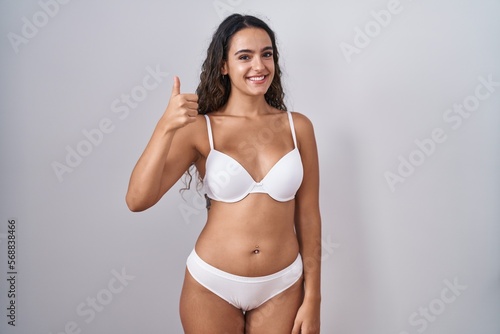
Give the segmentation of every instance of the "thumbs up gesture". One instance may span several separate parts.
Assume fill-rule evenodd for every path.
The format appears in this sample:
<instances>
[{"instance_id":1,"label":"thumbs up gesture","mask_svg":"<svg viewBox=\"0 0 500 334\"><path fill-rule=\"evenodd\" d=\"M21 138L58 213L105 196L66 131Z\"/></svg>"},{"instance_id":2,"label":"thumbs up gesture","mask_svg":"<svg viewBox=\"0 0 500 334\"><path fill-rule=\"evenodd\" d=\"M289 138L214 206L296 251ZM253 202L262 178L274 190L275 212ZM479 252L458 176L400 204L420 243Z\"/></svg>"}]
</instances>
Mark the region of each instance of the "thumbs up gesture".
<instances>
[{"instance_id":1,"label":"thumbs up gesture","mask_svg":"<svg viewBox=\"0 0 500 334\"><path fill-rule=\"evenodd\" d=\"M194 122L198 113L198 96L195 94L180 94L180 79L175 75L171 96L167 107L162 117L171 129L177 129L185 126L190 123Z\"/></svg>"}]
</instances>

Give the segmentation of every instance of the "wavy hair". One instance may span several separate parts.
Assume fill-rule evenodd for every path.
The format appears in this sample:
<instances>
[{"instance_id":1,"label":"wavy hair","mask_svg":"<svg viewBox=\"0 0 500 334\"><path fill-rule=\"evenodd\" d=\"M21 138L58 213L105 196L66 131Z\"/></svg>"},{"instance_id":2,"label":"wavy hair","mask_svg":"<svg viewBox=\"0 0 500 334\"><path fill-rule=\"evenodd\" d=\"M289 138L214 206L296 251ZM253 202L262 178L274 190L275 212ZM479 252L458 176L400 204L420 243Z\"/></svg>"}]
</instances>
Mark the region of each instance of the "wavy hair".
<instances>
[{"instance_id":1,"label":"wavy hair","mask_svg":"<svg viewBox=\"0 0 500 334\"><path fill-rule=\"evenodd\" d=\"M272 82L268 90L265 95L266 102L271 106L281 110L287 110L284 100L284 93L281 82L281 70L278 63L279 57L279 53L276 44L275 34L265 22L258 18L250 15L232 14L223 21L215 32L207 51L207 56L202 66L200 77L200 83L196 90L196 94L198 94L199 114L205 114L219 109L227 103L231 89L231 84L227 75L223 76L221 72L225 61L227 61L228 53L232 36L239 31L246 28L259 28L265 30L271 39L273 50L273 58L275 69L275 74Z\"/></svg>"}]
</instances>

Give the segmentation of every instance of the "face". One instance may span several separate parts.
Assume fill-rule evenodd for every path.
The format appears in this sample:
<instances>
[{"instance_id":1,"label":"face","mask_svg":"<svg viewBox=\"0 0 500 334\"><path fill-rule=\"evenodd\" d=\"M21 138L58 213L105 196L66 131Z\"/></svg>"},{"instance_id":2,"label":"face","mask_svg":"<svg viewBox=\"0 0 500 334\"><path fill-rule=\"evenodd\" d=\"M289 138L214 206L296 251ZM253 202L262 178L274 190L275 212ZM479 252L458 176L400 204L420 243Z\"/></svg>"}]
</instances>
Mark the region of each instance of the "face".
<instances>
[{"instance_id":1,"label":"face","mask_svg":"<svg viewBox=\"0 0 500 334\"><path fill-rule=\"evenodd\" d=\"M238 93L251 96L264 95L269 88L273 79L275 71L273 56L273 51L271 39L265 30L257 28L245 28L233 35L231 39L226 61L222 70L222 74L229 76L231 83L231 90L232 94Z\"/></svg>"}]
</instances>

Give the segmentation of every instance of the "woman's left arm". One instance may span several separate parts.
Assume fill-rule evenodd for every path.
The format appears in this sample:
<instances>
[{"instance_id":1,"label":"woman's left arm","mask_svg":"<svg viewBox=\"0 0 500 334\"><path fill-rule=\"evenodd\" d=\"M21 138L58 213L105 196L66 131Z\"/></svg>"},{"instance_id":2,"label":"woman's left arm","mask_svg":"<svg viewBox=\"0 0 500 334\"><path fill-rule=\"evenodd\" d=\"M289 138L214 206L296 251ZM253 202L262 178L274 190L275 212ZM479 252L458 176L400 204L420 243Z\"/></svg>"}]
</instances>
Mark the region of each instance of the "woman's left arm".
<instances>
[{"instance_id":1,"label":"woman's left arm","mask_svg":"<svg viewBox=\"0 0 500 334\"><path fill-rule=\"evenodd\" d=\"M296 195L295 212L295 223L296 231L304 266L304 300L298 311L293 328L292 334L316 334L320 332L321 274L321 219L319 205L319 166L317 149L313 126L307 117L294 111L293 116L299 148L302 160L304 172L303 181Z\"/></svg>"}]
</instances>

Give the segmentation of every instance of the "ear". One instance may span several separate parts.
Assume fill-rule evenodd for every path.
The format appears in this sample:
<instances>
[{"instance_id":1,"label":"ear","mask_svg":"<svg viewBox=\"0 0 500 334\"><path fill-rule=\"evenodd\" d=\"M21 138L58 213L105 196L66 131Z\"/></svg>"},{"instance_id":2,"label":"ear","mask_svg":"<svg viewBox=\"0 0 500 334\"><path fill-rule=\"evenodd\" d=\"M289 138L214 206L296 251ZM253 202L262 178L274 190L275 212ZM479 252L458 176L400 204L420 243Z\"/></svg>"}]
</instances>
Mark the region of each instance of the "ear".
<instances>
[{"instance_id":1,"label":"ear","mask_svg":"<svg viewBox=\"0 0 500 334\"><path fill-rule=\"evenodd\" d=\"M221 74L223 75L227 75L228 73L228 68L227 63L225 60L221 69Z\"/></svg>"}]
</instances>

